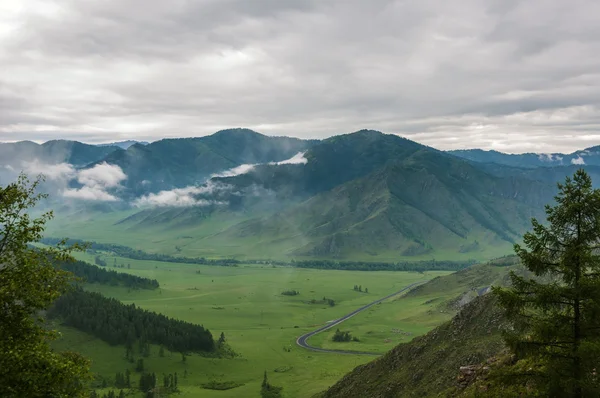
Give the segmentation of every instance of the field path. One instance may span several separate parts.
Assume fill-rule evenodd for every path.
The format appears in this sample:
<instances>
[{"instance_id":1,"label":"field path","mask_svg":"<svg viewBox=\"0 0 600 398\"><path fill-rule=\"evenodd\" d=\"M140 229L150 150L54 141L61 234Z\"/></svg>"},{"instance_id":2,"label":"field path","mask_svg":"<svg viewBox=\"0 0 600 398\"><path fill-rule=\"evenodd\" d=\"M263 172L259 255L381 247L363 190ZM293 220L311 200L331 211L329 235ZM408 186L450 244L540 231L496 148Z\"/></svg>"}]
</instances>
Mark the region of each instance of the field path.
<instances>
[{"instance_id":1,"label":"field path","mask_svg":"<svg viewBox=\"0 0 600 398\"><path fill-rule=\"evenodd\" d=\"M315 347L310 345L307 340L311 337L319 333L334 327L342 323L357 314L371 307L397 295L405 292L418 285L425 283L426 281L413 283L396 292L361 307L346 315L339 318L332 322L313 331L300 336L296 341L297 345L310 350L320 352L344 354L374 355L378 356L383 354L380 353L366 352L343 350L334 350Z\"/></svg>"}]
</instances>

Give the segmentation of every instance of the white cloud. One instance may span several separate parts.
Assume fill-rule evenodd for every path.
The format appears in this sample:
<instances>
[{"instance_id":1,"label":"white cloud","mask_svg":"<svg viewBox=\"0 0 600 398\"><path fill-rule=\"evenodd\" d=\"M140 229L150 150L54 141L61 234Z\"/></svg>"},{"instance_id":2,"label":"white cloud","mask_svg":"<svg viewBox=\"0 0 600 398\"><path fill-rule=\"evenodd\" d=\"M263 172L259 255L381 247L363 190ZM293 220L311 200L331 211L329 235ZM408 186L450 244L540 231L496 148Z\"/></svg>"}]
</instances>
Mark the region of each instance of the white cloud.
<instances>
[{"instance_id":1,"label":"white cloud","mask_svg":"<svg viewBox=\"0 0 600 398\"><path fill-rule=\"evenodd\" d=\"M585 162L583 158L579 156L578 157L571 160L571 164L578 165L585 165Z\"/></svg>"},{"instance_id":2,"label":"white cloud","mask_svg":"<svg viewBox=\"0 0 600 398\"><path fill-rule=\"evenodd\" d=\"M299 152L291 158L289 159L278 162L270 162L269 164L275 165L290 164L305 164L309 161L305 158L305 152Z\"/></svg>"},{"instance_id":3,"label":"white cloud","mask_svg":"<svg viewBox=\"0 0 600 398\"><path fill-rule=\"evenodd\" d=\"M114 189L120 187L120 183L128 177L119 166L109 164L104 162L89 169L85 169L78 172L76 176L77 180L84 187L78 188L71 188L65 189L62 193L63 197L82 200L97 201L115 201L119 200L116 196L108 192L109 189Z\"/></svg>"},{"instance_id":4,"label":"white cloud","mask_svg":"<svg viewBox=\"0 0 600 398\"><path fill-rule=\"evenodd\" d=\"M23 163L24 170L27 174L36 175L43 174L48 180L57 181L62 181L69 180L75 177L77 173L73 166L67 163L53 164L47 164L43 163L38 160Z\"/></svg>"},{"instance_id":5,"label":"white cloud","mask_svg":"<svg viewBox=\"0 0 600 398\"><path fill-rule=\"evenodd\" d=\"M96 165L92 168L80 171L77 178L78 182L86 186L107 188L116 187L124 180L128 178L120 167L116 165L111 165L105 162Z\"/></svg>"},{"instance_id":6,"label":"white cloud","mask_svg":"<svg viewBox=\"0 0 600 398\"><path fill-rule=\"evenodd\" d=\"M254 169L257 165L258 164L242 164L242 165L229 169L219 173L212 174L210 178L219 177L231 177L248 173L249 172Z\"/></svg>"},{"instance_id":7,"label":"white cloud","mask_svg":"<svg viewBox=\"0 0 600 398\"><path fill-rule=\"evenodd\" d=\"M161 191L157 193L152 193L143 196L137 199L133 202L133 206L144 207L185 207L198 206L223 205L227 202L197 198L197 196L202 194L209 195L216 192L229 190L231 187L228 185L209 182L205 185L201 186L193 186L165 191Z\"/></svg>"},{"instance_id":8,"label":"white cloud","mask_svg":"<svg viewBox=\"0 0 600 398\"><path fill-rule=\"evenodd\" d=\"M98 187L85 186L78 189L67 189L63 191L63 197L69 198L90 201L104 201L111 202L118 201L118 198L111 194L105 191Z\"/></svg>"}]
</instances>

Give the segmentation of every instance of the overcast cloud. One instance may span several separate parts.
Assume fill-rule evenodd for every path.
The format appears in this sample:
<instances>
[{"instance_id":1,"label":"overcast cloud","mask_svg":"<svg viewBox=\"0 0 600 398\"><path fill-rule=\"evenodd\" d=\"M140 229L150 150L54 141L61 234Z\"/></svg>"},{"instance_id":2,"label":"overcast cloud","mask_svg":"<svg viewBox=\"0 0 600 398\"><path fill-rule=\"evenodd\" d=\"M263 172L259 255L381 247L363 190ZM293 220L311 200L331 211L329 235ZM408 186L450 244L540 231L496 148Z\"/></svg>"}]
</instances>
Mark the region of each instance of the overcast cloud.
<instances>
[{"instance_id":1,"label":"overcast cloud","mask_svg":"<svg viewBox=\"0 0 600 398\"><path fill-rule=\"evenodd\" d=\"M0 140L44 140L62 138L96 142L130 139L154 140L165 137L206 135L227 127L248 127L267 134L317 138L368 128L395 133L440 149L479 147L510 152L567 152L600 143L600 3L596 0L464 0L456 3L443 0L400 1L382 0L198 0L95 0L2 0L0 10Z\"/></svg>"}]
</instances>

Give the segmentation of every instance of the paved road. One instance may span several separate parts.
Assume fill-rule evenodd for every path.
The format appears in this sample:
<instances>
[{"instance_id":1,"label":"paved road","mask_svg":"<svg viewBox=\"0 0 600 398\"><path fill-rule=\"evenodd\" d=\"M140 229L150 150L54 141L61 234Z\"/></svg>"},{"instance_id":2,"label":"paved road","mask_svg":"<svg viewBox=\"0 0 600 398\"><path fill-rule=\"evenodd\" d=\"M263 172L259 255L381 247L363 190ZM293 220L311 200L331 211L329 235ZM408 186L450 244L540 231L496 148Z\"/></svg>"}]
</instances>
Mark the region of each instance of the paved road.
<instances>
[{"instance_id":1,"label":"paved road","mask_svg":"<svg viewBox=\"0 0 600 398\"><path fill-rule=\"evenodd\" d=\"M296 341L297 345L310 350L320 352L335 353L350 354L373 355L382 355L379 353L365 352L342 350L331 350L312 346L306 341L311 337L321 332L337 326L348 319L372 306L377 304L397 295L409 290L418 285L425 283L426 281L418 282L411 284L396 292L377 300L358 309L316 330L300 336Z\"/></svg>"}]
</instances>

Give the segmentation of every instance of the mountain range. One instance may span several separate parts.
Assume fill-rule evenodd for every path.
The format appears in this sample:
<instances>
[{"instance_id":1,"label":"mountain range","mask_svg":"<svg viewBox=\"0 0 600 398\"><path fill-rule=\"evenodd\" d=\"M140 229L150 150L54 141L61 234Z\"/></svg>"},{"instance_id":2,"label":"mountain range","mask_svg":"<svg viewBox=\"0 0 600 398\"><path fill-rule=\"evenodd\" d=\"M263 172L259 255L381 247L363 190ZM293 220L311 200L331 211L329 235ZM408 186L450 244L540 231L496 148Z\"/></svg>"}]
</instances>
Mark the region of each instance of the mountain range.
<instances>
[{"instance_id":1,"label":"mountain range","mask_svg":"<svg viewBox=\"0 0 600 398\"><path fill-rule=\"evenodd\" d=\"M258 256L287 258L306 257L349 259L395 260L405 258L483 258L506 253L530 225L530 217L542 217L544 204L552 202L557 183L581 166L600 179L600 148L595 147L569 154L538 155L534 154L513 155L477 150L443 152L395 135L363 130L318 141L266 136L247 129L229 129L201 138L165 139L147 144L135 143L125 149L115 146L98 146L66 141L53 141L40 145L29 142L0 145L2 162L13 167L23 161L54 164L68 163L74 168L66 187L56 191L61 203L72 202L78 210L90 200L110 202L112 206L88 208L87 217L104 217L99 210L124 213L111 226L116 235L151 230L156 239L171 240L176 247L185 231L185 249L196 254L245 258ZM77 225L76 218L71 217L71 232L85 234Z\"/></svg>"}]
</instances>

